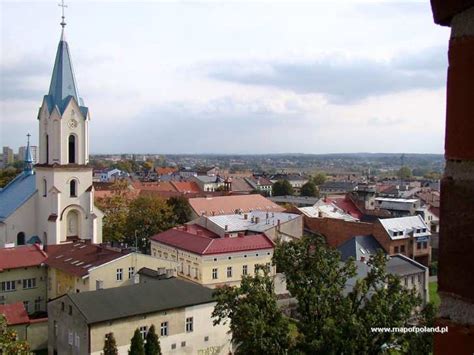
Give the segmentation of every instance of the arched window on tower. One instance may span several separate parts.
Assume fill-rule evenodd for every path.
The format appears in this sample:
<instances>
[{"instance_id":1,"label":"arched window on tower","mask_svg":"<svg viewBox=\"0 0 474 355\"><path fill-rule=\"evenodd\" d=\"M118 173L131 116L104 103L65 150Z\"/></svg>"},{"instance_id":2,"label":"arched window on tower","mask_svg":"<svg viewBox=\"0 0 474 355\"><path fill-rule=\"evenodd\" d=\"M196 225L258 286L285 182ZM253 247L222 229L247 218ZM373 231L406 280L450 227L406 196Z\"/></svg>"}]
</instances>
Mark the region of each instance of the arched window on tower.
<instances>
[{"instance_id":1,"label":"arched window on tower","mask_svg":"<svg viewBox=\"0 0 474 355\"><path fill-rule=\"evenodd\" d=\"M50 136L46 135L45 140L45 154L46 152L45 156L46 160L45 163L48 164L49 164L49 137Z\"/></svg>"},{"instance_id":2,"label":"arched window on tower","mask_svg":"<svg viewBox=\"0 0 474 355\"><path fill-rule=\"evenodd\" d=\"M24 245L25 243L25 233L23 232L19 232L17 235L17 245Z\"/></svg>"},{"instance_id":3,"label":"arched window on tower","mask_svg":"<svg viewBox=\"0 0 474 355\"><path fill-rule=\"evenodd\" d=\"M70 181L70 197L77 197L77 181L74 179Z\"/></svg>"},{"instance_id":4,"label":"arched window on tower","mask_svg":"<svg viewBox=\"0 0 474 355\"><path fill-rule=\"evenodd\" d=\"M70 135L68 139L68 160L69 164L75 164L76 162L76 138L74 135Z\"/></svg>"},{"instance_id":5,"label":"arched window on tower","mask_svg":"<svg viewBox=\"0 0 474 355\"><path fill-rule=\"evenodd\" d=\"M46 179L43 178L43 182L42 180L43 186L42 185L43 192L43 197L46 197L47 195L47 183Z\"/></svg>"}]
</instances>

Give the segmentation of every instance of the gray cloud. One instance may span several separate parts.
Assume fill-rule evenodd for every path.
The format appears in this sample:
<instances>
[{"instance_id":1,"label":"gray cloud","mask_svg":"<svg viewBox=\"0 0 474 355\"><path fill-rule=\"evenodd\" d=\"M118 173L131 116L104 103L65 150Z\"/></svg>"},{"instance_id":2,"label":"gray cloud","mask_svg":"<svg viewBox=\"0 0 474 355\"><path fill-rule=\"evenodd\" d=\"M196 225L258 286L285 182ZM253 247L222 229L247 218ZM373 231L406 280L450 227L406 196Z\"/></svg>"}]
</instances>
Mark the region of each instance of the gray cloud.
<instances>
[{"instance_id":1,"label":"gray cloud","mask_svg":"<svg viewBox=\"0 0 474 355\"><path fill-rule=\"evenodd\" d=\"M215 79L243 84L275 87L301 93L319 93L324 94L335 104L351 103L368 97L415 89L432 89L442 87L445 82L447 61L445 48L436 47L414 54L399 56L387 62L383 62L366 59L342 59L335 56L328 56L314 61L285 63L280 62L264 63L257 67L254 63L225 63L212 66L207 73L210 77Z\"/></svg>"}]
</instances>

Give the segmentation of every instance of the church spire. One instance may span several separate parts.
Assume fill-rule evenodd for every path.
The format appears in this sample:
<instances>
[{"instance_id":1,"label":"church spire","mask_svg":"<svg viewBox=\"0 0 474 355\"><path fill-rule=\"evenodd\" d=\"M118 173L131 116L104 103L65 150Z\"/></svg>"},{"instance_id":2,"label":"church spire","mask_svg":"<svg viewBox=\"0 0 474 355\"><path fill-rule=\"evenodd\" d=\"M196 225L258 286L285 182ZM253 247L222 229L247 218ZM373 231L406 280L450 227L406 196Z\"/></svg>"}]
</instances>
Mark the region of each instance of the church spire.
<instances>
[{"instance_id":1,"label":"church spire","mask_svg":"<svg viewBox=\"0 0 474 355\"><path fill-rule=\"evenodd\" d=\"M64 29L66 25L64 11L67 6L64 4L64 0L62 0L61 4L58 5L62 7L62 20L60 24L62 28L60 41L59 42L49 91L49 95L51 96L53 104L58 106L62 114L68 102L70 97L74 97L79 106L80 104L78 91L75 78L68 44L65 38Z\"/></svg>"},{"instance_id":2,"label":"church spire","mask_svg":"<svg viewBox=\"0 0 474 355\"><path fill-rule=\"evenodd\" d=\"M33 173L33 162L30 145L30 136L31 136L28 132L27 137L27 146L25 151L24 164L24 174L27 175L32 175Z\"/></svg>"}]
</instances>

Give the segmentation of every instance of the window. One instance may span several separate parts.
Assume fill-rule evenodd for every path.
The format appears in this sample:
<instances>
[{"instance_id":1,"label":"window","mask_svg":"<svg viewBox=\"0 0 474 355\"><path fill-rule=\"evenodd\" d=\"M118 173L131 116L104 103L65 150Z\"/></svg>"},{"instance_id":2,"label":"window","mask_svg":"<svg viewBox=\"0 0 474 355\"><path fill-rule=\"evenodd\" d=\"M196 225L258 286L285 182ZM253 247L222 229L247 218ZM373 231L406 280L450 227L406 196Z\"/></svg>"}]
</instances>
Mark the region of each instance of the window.
<instances>
[{"instance_id":1,"label":"window","mask_svg":"<svg viewBox=\"0 0 474 355\"><path fill-rule=\"evenodd\" d=\"M43 197L47 197L47 183L46 179L43 179L42 183L43 193Z\"/></svg>"},{"instance_id":2,"label":"window","mask_svg":"<svg viewBox=\"0 0 474 355\"><path fill-rule=\"evenodd\" d=\"M123 270L122 268L118 268L116 271L116 281L122 281L123 279Z\"/></svg>"},{"instance_id":3,"label":"window","mask_svg":"<svg viewBox=\"0 0 474 355\"><path fill-rule=\"evenodd\" d=\"M411 283L413 286L414 282L414 276L411 276Z\"/></svg>"},{"instance_id":4,"label":"window","mask_svg":"<svg viewBox=\"0 0 474 355\"><path fill-rule=\"evenodd\" d=\"M61 302L61 311L64 311L65 310L65 306L64 302Z\"/></svg>"},{"instance_id":5,"label":"window","mask_svg":"<svg viewBox=\"0 0 474 355\"><path fill-rule=\"evenodd\" d=\"M214 280L218 278L218 270L217 268L213 268L212 271L212 279L214 279Z\"/></svg>"},{"instance_id":6,"label":"window","mask_svg":"<svg viewBox=\"0 0 474 355\"><path fill-rule=\"evenodd\" d=\"M271 270L271 264L272 263L268 262L266 263L266 267L269 273Z\"/></svg>"},{"instance_id":7,"label":"window","mask_svg":"<svg viewBox=\"0 0 474 355\"><path fill-rule=\"evenodd\" d=\"M403 246L400 246L400 251L401 253L405 253L405 245L401 245Z\"/></svg>"},{"instance_id":8,"label":"window","mask_svg":"<svg viewBox=\"0 0 474 355\"><path fill-rule=\"evenodd\" d=\"M258 272L258 264L255 264L254 267L254 274L257 274Z\"/></svg>"},{"instance_id":9,"label":"window","mask_svg":"<svg viewBox=\"0 0 474 355\"><path fill-rule=\"evenodd\" d=\"M421 233L421 229L416 229L416 233Z\"/></svg>"},{"instance_id":10,"label":"window","mask_svg":"<svg viewBox=\"0 0 474 355\"><path fill-rule=\"evenodd\" d=\"M23 232L19 232L17 235L17 245L24 245L25 243L25 233Z\"/></svg>"},{"instance_id":11,"label":"window","mask_svg":"<svg viewBox=\"0 0 474 355\"><path fill-rule=\"evenodd\" d=\"M205 336L204 339L205 342L209 341L209 336Z\"/></svg>"},{"instance_id":12,"label":"window","mask_svg":"<svg viewBox=\"0 0 474 355\"><path fill-rule=\"evenodd\" d=\"M76 163L76 140L74 135L70 135L68 139L68 160L69 164L73 164Z\"/></svg>"},{"instance_id":13,"label":"window","mask_svg":"<svg viewBox=\"0 0 474 355\"><path fill-rule=\"evenodd\" d=\"M227 268L227 277L230 278L232 277L232 267L230 266L228 267Z\"/></svg>"},{"instance_id":14,"label":"window","mask_svg":"<svg viewBox=\"0 0 474 355\"><path fill-rule=\"evenodd\" d=\"M147 331L147 326L141 326L139 329L143 340L145 340L148 330Z\"/></svg>"},{"instance_id":15,"label":"window","mask_svg":"<svg viewBox=\"0 0 474 355\"><path fill-rule=\"evenodd\" d=\"M186 341L182 341L181 343L181 347L185 347L186 345Z\"/></svg>"},{"instance_id":16,"label":"window","mask_svg":"<svg viewBox=\"0 0 474 355\"><path fill-rule=\"evenodd\" d=\"M69 305L68 310L68 314L71 315L72 315L72 307L73 306Z\"/></svg>"},{"instance_id":17,"label":"window","mask_svg":"<svg viewBox=\"0 0 474 355\"><path fill-rule=\"evenodd\" d=\"M428 247L428 243L427 242L423 242L423 249L429 248Z\"/></svg>"},{"instance_id":18,"label":"window","mask_svg":"<svg viewBox=\"0 0 474 355\"><path fill-rule=\"evenodd\" d=\"M103 289L103 281L101 280L96 280L96 290L100 290Z\"/></svg>"},{"instance_id":19,"label":"window","mask_svg":"<svg viewBox=\"0 0 474 355\"><path fill-rule=\"evenodd\" d=\"M186 331L187 333L192 332L193 332L193 317L189 317L187 318L186 319Z\"/></svg>"},{"instance_id":20,"label":"window","mask_svg":"<svg viewBox=\"0 0 474 355\"><path fill-rule=\"evenodd\" d=\"M130 280L134 275L135 271L135 268L133 267L129 267L128 270L128 276Z\"/></svg>"},{"instance_id":21,"label":"window","mask_svg":"<svg viewBox=\"0 0 474 355\"><path fill-rule=\"evenodd\" d=\"M68 331L68 344L72 346L73 344L73 333L72 331Z\"/></svg>"},{"instance_id":22,"label":"window","mask_svg":"<svg viewBox=\"0 0 474 355\"><path fill-rule=\"evenodd\" d=\"M29 313L29 301L23 301L24 307L27 313Z\"/></svg>"},{"instance_id":23,"label":"window","mask_svg":"<svg viewBox=\"0 0 474 355\"><path fill-rule=\"evenodd\" d=\"M162 322L160 328L160 335L163 336L167 336L168 334L168 322Z\"/></svg>"},{"instance_id":24,"label":"window","mask_svg":"<svg viewBox=\"0 0 474 355\"><path fill-rule=\"evenodd\" d=\"M75 181L74 179L70 181L70 197L77 197L77 184L76 179Z\"/></svg>"},{"instance_id":25,"label":"window","mask_svg":"<svg viewBox=\"0 0 474 355\"><path fill-rule=\"evenodd\" d=\"M16 285L15 281L3 281L5 282L1 282L1 290L5 292L11 291L15 291L16 287Z\"/></svg>"},{"instance_id":26,"label":"window","mask_svg":"<svg viewBox=\"0 0 474 355\"><path fill-rule=\"evenodd\" d=\"M176 349L176 343L173 343L171 346L172 351L173 350Z\"/></svg>"},{"instance_id":27,"label":"window","mask_svg":"<svg viewBox=\"0 0 474 355\"><path fill-rule=\"evenodd\" d=\"M80 344L80 337L76 332L75 339L75 345L79 350Z\"/></svg>"},{"instance_id":28,"label":"window","mask_svg":"<svg viewBox=\"0 0 474 355\"><path fill-rule=\"evenodd\" d=\"M242 275L247 275L248 273L248 267L247 265L243 265L242 268Z\"/></svg>"},{"instance_id":29,"label":"window","mask_svg":"<svg viewBox=\"0 0 474 355\"><path fill-rule=\"evenodd\" d=\"M35 288L36 286L36 278L33 278L29 279L23 279L23 287L24 289L28 289Z\"/></svg>"},{"instance_id":30,"label":"window","mask_svg":"<svg viewBox=\"0 0 474 355\"><path fill-rule=\"evenodd\" d=\"M45 140L46 142L45 147L46 159L45 163L48 164L49 164L49 137L50 136L46 135Z\"/></svg>"},{"instance_id":31,"label":"window","mask_svg":"<svg viewBox=\"0 0 474 355\"><path fill-rule=\"evenodd\" d=\"M37 298L36 300L35 298L34 308L35 312L39 312L41 308L41 298Z\"/></svg>"},{"instance_id":32,"label":"window","mask_svg":"<svg viewBox=\"0 0 474 355\"><path fill-rule=\"evenodd\" d=\"M406 276L404 279L404 285L407 286L408 284L408 279Z\"/></svg>"},{"instance_id":33,"label":"window","mask_svg":"<svg viewBox=\"0 0 474 355\"><path fill-rule=\"evenodd\" d=\"M422 243L418 242L416 243L417 247L418 250L422 248Z\"/></svg>"}]
</instances>

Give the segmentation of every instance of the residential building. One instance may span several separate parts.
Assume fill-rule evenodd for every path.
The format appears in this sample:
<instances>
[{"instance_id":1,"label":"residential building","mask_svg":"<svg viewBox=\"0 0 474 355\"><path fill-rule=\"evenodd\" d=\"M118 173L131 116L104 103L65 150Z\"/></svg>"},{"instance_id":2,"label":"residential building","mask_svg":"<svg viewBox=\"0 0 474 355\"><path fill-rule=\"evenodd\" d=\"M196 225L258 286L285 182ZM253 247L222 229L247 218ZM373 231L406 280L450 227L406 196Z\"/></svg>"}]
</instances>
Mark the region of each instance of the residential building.
<instances>
[{"instance_id":1,"label":"residential building","mask_svg":"<svg viewBox=\"0 0 474 355\"><path fill-rule=\"evenodd\" d=\"M19 302L23 303L27 313L33 314L46 311L47 293L46 283L47 277L47 273L45 263L47 256L39 244L14 247L0 248L0 305L11 304Z\"/></svg>"},{"instance_id":2,"label":"residential building","mask_svg":"<svg viewBox=\"0 0 474 355\"><path fill-rule=\"evenodd\" d=\"M283 212L285 209L259 194L251 194L249 195L237 195L212 197L194 198L190 198L189 202L192 209L194 218L204 215L210 216L215 215L242 213L247 213L253 211Z\"/></svg>"},{"instance_id":3,"label":"residential building","mask_svg":"<svg viewBox=\"0 0 474 355\"><path fill-rule=\"evenodd\" d=\"M254 273L256 264L269 266L273 275L275 269L271 265L274 248L274 244L270 238L263 233L251 235L241 233L234 237L227 234L223 237L197 224L191 224L169 229L150 238L152 256L166 262L178 262L178 276L182 277L212 288L222 285L239 285L243 275Z\"/></svg>"},{"instance_id":4,"label":"residential building","mask_svg":"<svg viewBox=\"0 0 474 355\"><path fill-rule=\"evenodd\" d=\"M298 210L308 217L313 218L330 218L343 219L349 221L358 221L358 218L354 217L350 214L345 212L344 210L340 208L333 202L326 200L322 199L312 206L300 207L299 206Z\"/></svg>"},{"instance_id":5,"label":"residential building","mask_svg":"<svg viewBox=\"0 0 474 355\"><path fill-rule=\"evenodd\" d=\"M173 278L110 289L79 293L67 294L48 302L49 327L48 354L87 354L98 355L103 353L105 335L112 332L116 340L119 355L127 355L130 348L130 341L136 329L140 329L143 338L153 324L159 337L162 354L229 354L232 350L229 325L213 325L212 313L216 304L212 295L212 290L190 282Z\"/></svg>"},{"instance_id":6,"label":"residential building","mask_svg":"<svg viewBox=\"0 0 474 355\"><path fill-rule=\"evenodd\" d=\"M288 241L301 238L303 234L303 217L297 214L278 212L273 212L254 211L247 213L211 216L201 216L189 224L197 224L217 234L221 237L236 237L240 234L248 235L264 233L275 242L278 240Z\"/></svg>"},{"instance_id":7,"label":"residential building","mask_svg":"<svg viewBox=\"0 0 474 355\"><path fill-rule=\"evenodd\" d=\"M17 339L27 341L28 344L31 351L36 352L41 350L43 351L47 349L48 333L48 319L45 317L30 318L26 310L23 302L17 302L12 304L2 305L0 303L0 314L5 317L7 325L7 329L15 332L17 336Z\"/></svg>"},{"instance_id":8,"label":"residential building","mask_svg":"<svg viewBox=\"0 0 474 355\"><path fill-rule=\"evenodd\" d=\"M93 290L110 288L133 284L139 281L136 277L137 271L144 267L155 269L162 267L176 269L175 263L154 258L149 255L137 253L122 252L109 247L82 243L52 246L48 248L49 258L45 261L48 268L48 298L51 299L67 293L83 292Z\"/></svg>"},{"instance_id":9,"label":"residential building","mask_svg":"<svg viewBox=\"0 0 474 355\"><path fill-rule=\"evenodd\" d=\"M275 196L269 197L269 200L282 205L291 204L291 205L299 207L312 206L318 202L320 198L316 197L300 196L286 195L288 196Z\"/></svg>"},{"instance_id":10,"label":"residential building","mask_svg":"<svg viewBox=\"0 0 474 355\"><path fill-rule=\"evenodd\" d=\"M328 195L335 194L345 194L349 192L351 192L355 190L357 186L357 182L355 181L327 181L319 187L320 194Z\"/></svg>"},{"instance_id":11,"label":"residential building","mask_svg":"<svg viewBox=\"0 0 474 355\"><path fill-rule=\"evenodd\" d=\"M92 168L89 162L89 130L90 114L78 92L73 70L69 46L65 38L63 27L57 50L49 91L44 97L37 116L39 130L38 135L38 164L34 165L29 139L27 143L24 171L0 191L0 247L23 240L28 241L34 237L46 245L58 244L71 240L83 239L95 243L102 243L102 220L103 214L94 204L94 189L92 183Z\"/></svg>"},{"instance_id":12,"label":"residential building","mask_svg":"<svg viewBox=\"0 0 474 355\"><path fill-rule=\"evenodd\" d=\"M38 162L38 147L36 146L30 146L31 157L32 159L32 163L35 164ZM27 149L27 146L21 146L20 148L19 146L18 154L19 160L23 159L23 157L25 157Z\"/></svg>"},{"instance_id":13,"label":"residential building","mask_svg":"<svg viewBox=\"0 0 474 355\"><path fill-rule=\"evenodd\" d=\"M225 187L224 184L225 180L221 177L218 174L217 176L213 175L198 175L196 176L191 176L189 179L197 184L202 192L214 192L219 190L220 189Z\"/></svg>"},{"instance_id":14,"label":"residential building","mask_svg":"<svg viewBox=\"0 0 474 355\"><path fill-rule=\"evenodd\" d=\"M378 197L374 199L376 208L381 209L387 210L391 213L392 217L399 217L415 215L421 207L420 199L412 199L394 198L390 198Z\"/></svg>"},{"instance_id":15,"label":"residential building","mask_svg":"<svg viewBox=\"0 0 474 355\"><path fill-rule=\"evenodd\" d=\"M287 180L295 191L295 192L299 192L301 188L304 184L308 182L308 178L300 174L276 174L269 177L269 179L272 184L280 180Z\"/></svg>"},{"instance_id":16,"label":"residential building","mask_svg":"<svg viewBox=\"0 0 474 355\"><path fill-rule=\"evenodd\" d=\"M3 147L2 156L2 167L5 167L14 162L14 155L13 151L10 147L6 146Z\"/></svg>"},{"instance_id":17,"label":"residential building","mask_svg":"<svg viewBox=\"0 0 474 355\"><path fill-rule=\"evenodd\" d=\"M266 196L272 196L272 188L273 184L270 180L265 177L261 176L250 176L252 177L248 177L244 178L247 183L256 191L260 192Z\"/></svg>"},{"instance_id":18,"label":"residential building","mask_svg":"<svg viewBox=\"0 0 474 355\"><path fill-rule=\"evenodd\" d=\"M129 177L129 174L126 172L116 168L112 168L110 169L106 169L102 170L94 171L94 181L105 182L113 182L117 180Z\"/></svg>"}]
</instances>

